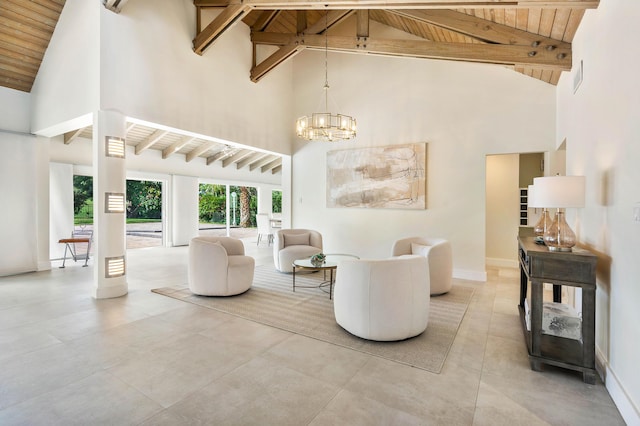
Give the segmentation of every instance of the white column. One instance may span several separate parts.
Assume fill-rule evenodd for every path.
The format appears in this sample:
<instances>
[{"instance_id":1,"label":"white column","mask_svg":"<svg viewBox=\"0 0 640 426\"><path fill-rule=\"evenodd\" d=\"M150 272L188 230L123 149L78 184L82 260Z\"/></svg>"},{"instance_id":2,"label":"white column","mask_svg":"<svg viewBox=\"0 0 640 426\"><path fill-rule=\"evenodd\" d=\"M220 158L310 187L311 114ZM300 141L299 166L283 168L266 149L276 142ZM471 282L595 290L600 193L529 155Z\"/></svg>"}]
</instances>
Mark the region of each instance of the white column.
<instances>
[{"instance_id":1,"label":"white column","mask_svg":"<svg viewBox=\"0 0 640 426\"><path fill-rule=\"evenodd\" d=\"M198 178L186 176L180 176L174 175L172 178L172 193L171 197L172 203L171 213L172 229L172 245L177 246L189 245L190 239L198 235L199 218L198 195Z\"/></svg>"},{"instance_id":2,"label":"white column","mask_svg":"<svg viewBox=\"0 0 640 426\"><path fill-rule=\"evenodd\" d=\"M257 213L268 214L270 215L272 212L272 187L265 185L260 185L257 189L257 195L258 199L257 206Z\"/></svg>"},{"instance_id":3,"label":"white column","mask_svg":"<svg viewBox=\"0 0 640 426\"><path fill-rule=\"evenodd\" d=\"M107 137L126 138L126 118L118 111L101 111L94 114L93 133L93 168L94 172L93 181L94 227L93 241L94 255L94 280L95 284L94 297L98 299L119 297L127 294L128 290L126 275L126 211L107 211L106 194L126 194L126 159L115 156L108 156L106 151Z\"/></svg>"}]
</instances>

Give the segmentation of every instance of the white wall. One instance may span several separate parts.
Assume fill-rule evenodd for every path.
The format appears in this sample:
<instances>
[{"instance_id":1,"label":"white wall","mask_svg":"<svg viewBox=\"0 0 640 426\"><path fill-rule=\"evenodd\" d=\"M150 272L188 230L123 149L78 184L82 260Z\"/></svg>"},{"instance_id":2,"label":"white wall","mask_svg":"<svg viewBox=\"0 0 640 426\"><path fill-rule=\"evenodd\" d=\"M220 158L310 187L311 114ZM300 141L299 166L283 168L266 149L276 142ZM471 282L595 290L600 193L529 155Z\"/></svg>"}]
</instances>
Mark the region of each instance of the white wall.
<instances>
[{"instance_id":1,"label":"white wall","mask_svg":"<svg viewBox=\"0 0 640 426\"><path fill-rule=\"evenodd\" d=\"M64 245L58 243L58 239L70 237L74 228L74 210L73 187L73 166L70 164L55 163L51 162L49 167L50 171L49 195L50 197L50 247L51 259L59 259L63 257L64 253Z\"/></svg>"},{"instance_id":2,"label":"white wall","mask_svg":"<svg viewBox=\"0 0 640 426\"><path fill-rule=\"evenodd\" d=\"M586 176L586 206L578 212L568 212L569 219L577 218L577 234L580 241L599 255L596 319L597 355L604 364L607 387L628 424L640 424L640 375L638 371L638 360L640 356L640 299L638 243L640 239L640 222L633 221L633 208L640 200L640 121L637 116L640 109L640 84L637 71L640 66L640 51L638 23L640 19L640 2L628 1L602 0L597 10L588 10L573 42L573 62L575 66L582 60L584 64L584 80L574 95L573 88L573 74L563 76L558 86L558 126L556 140L559 145L566 138L567 152L567 174L581 174Z\"/></svg>"},{"instance_id":3,"label":"white wall","mask_svg":"<svg viewBox=\"0 0 640 426\"><path fill-rule=\"evenodd\" d=\"M0 87L0 130L15 132L30 133L30 108L31 94L4 87Z\"/></svg>"},{"instance_id":4,"label":"white wall","mask_svg":"<svg viewBox=\"0 0 640 426\"><path fill-rule=\"evenodd\" d=\"M99 12L103 7L99 1L67 0L40 67L32 89L32 115L31 128L34 133L50 136L74 129L72 124L64 125L68 121L95 111L99 108L100 69Z\"/></svg>"},{"instance_id":5,"label":"white wall","mask_svg":"<svg viewBox=\"0 0 640 426\"><path fill-rule=\"evenodd\" d=\"M171 198L171 208L173 220L172 225L172 244L176 246L189 244L190 239L198 235L199 217L198 194L198 189L199 183L197 178L181 176L172 176L172 183L173 195Z\"/></svg>"},{"instance_id":6,"label":"white wall","mask_svg":"<svg viewBox=\"0 0 640 426\"><path fill-rule=\"evenodd\" d=\"M517 253L518 249L517 240L519 225L519 158L519 154L507 154L503 155L491 155L486 157L486 250L487 264L494 266L511 267L517 267Z\"/></svg>"},{"instance_id":7,"label":"white wall","mask_svg":"<svg viewBox=\"0 0 640 426\"><path fill-rule=\"evenodd\" d=\"M36 270L38 266L38 247L37 243L38 229L37 202L38 195L37 176L38 143L36 137L20 134L0 132L0 192L2 199L3 207L0 211L0 232L2 243L0 247L0 276L32 271Z\"/></svg>"},{"instance_id":8,"label":"white wall","mask_svg":"<svg viewBox=\"0 0 640 426\"><path fill-rule=\"evenodd\" d=\"M137 0L128 3L119 15L103 9L101 13L101 42L102 48L101 79L101 109L117 109L132 117L271 151L289 154L291 150L289 137L292 131L292 103L291 64L283 64L256 85L250 81L252 43L249 38L249 28L241 23L228 30L201 57L192 51L192 41L195 36L195 8L192 0ZM206 18L202 23L203 27L209 23Z\"/></svg>"},{"instance_id":9,"label":"white wall","mask_svg":"<svg viewBox=\"0 0 640 426\"><path fill-rule=\"evenodd\" d=\"M444 237L453 243L455 276L483 280L485 275L485 155L520 152L543 152L553 148L555 123L555 87L498 66L427 60L392 58L329 53L329 76L330 92L342 113L353 115L358 121L357 141L334 144L296 141L293 162L292 197L293 226L315 228L322 232L327 252L345 252L367 257L382 257L390 255L391 245L396 238L414 235ZM325 200L326 154L328 150L409 143L428 142L427 167L427 210L421 211L340 208L327 209ZM304 52L294 58L295 116L308 114L316 108L324 81L323 52Z\"/></svg>"}]
</instances>

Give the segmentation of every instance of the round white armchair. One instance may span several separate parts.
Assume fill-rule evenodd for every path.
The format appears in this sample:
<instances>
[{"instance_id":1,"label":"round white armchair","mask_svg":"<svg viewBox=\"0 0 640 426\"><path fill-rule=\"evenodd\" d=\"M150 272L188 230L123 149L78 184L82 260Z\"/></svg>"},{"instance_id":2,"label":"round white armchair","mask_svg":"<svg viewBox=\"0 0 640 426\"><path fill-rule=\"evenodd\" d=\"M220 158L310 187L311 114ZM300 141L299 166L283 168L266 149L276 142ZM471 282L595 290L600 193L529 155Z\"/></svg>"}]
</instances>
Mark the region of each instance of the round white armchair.
<instances>
[{"instance_id":1,"label":"round white armchair","mask_svg":"<svg viewBox=\"0 0 640 426\"><path fill-rule=\"evenodd\" d=\"M392 250L392 256L400 256L409 254L425 256L428 259L429 267L431 295L437 295L449 292L452 286L453 265L452 260L452 250L451 245L447 240L435 238L410 237L398 240L394 244Z\"/></svg>"},{"instance_id":2,"label":"round white armchair","mask_svg":"<svg viewBox=\"0 0 640 426\"><path fill-rule=\"evenodd\" d=\"M274 263L277 270L281 272L293 272L292 264L294 260L306 258L322 252L323 247L322 236L318 231L306 229L281 229L275 233L273 252Z\"/></svg>"},{"instance_id":3,"label":"round white armchair","mask_svg":"<svg viewBox=\"0 0 640 426\"><path fill-rule=\"evenodd\" d=\"M188 281L191 292L198 295L211 296L229 296L243 293L251 287L253 281L255 266L255 259L245 255L244 245L241 240L229 237L209 237L201 236L191 239L189 246Z\"/></svg>"},{"instance_id":4,"label":"round white armchair","mask_svg":"<svg viewBox=\"0 0 640 426\"><path fill-rule=\"evenodd\" d=\"M421 334L427 327L430 301L429 268L426 258L419 256L404 256L377 260L358 259L341 261L337 269L337 275L334 290L334 312L337 323L350 333L365 339L380 341L390 341L403 340Z\"/></svg>"}]
</instances>

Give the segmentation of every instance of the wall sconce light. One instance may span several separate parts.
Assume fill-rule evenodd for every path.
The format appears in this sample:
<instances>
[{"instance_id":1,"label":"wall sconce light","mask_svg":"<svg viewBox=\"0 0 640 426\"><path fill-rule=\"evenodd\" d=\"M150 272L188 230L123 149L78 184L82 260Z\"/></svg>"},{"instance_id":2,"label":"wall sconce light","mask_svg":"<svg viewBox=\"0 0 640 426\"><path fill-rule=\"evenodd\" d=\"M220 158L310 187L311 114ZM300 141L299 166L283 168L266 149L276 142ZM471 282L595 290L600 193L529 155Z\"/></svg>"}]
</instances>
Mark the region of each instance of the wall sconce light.
<instances>
[{"instance_id":1,"label":"wall sconce light","mask_svg":"<svg viewBox=\"0 0 640 426\"><path fill-rule=\"evenodd\" d=\"M549 229L552 224L552 220L550 216L549 211L546 207L542 206L536 197L536 190L535 185L529 185L528 188L527 198L528 208L541 208L542 212L540 218L534 227L534 233L536 236L536 242L542 243L545 232Z\"/></svg>"},{"instance_id":2,"label":"wall sconce light","mask_svg":"<svg viewBox=\"0 0 640 426\"><path fill-rule=\"evenodd\" d=\"M106 136L105 139L106 144L105 149L105 155L108 157L125 158L125 139L120 137Z\"/></svg>"},{"instance_id":3,"label":"wall sconce light","mask_svg":"<svg viewBox=\"0 0 640 426\"><path fill-rule=\"evenodd\" d=\"M550 251L571 251L576 242L576 237L574 233L566 222L565 217L565 208L577 208L584 207L585 201L585 176L552 176L550 177L544 177L534 178L534 188L536 204L550 208L557 208L557 212L553 222L544 235L544 241Z\"/></svg>"},{"instance_id":4,"label":"wall sconce light","mask_svg":"<svg viewBox=\"0 0 640 426\"><path fill-rule=\"evenodd\" d=\"M105 192L105 213L124 213L125 209L125 193L119 193Z\"/></svg>"},{"instance_id":5,"label":"wall sconce light","mask_svg":"<svg viewBox=\"0 0 640 426\"><path fill-rule=\"evenodd\" d=\"M125 256L118 256L116 257L105 257L105 278L112 278L126 275L125 274Z\"/></svg>"}]
</instances>

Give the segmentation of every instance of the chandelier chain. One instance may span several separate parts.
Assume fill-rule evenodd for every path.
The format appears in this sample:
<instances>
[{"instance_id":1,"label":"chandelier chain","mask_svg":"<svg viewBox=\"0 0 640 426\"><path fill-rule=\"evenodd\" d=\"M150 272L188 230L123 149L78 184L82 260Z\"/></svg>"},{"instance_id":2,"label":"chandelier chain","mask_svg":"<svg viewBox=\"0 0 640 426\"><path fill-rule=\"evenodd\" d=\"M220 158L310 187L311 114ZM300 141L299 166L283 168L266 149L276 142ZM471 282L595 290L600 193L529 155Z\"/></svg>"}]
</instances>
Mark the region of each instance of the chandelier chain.
<instances>
[{"instance_id":1,"label":"chandelier chain","mask_svg":"<svg viewBox=\"0 0 640 426\"><path fill-rule=\"evenodd\" d=\"M329 112L328 101L329 94L328 71L328 10L325 14L325 55L324 59L325 71L324 96L325 109L323 113L314 113L309 116L303 116L296 120L296 133L298 137L308 140L331 142L353 139L356 135L356 121L353 117L342 114L333 114Z\"/></svg>"}]
</instances>

